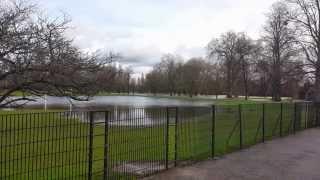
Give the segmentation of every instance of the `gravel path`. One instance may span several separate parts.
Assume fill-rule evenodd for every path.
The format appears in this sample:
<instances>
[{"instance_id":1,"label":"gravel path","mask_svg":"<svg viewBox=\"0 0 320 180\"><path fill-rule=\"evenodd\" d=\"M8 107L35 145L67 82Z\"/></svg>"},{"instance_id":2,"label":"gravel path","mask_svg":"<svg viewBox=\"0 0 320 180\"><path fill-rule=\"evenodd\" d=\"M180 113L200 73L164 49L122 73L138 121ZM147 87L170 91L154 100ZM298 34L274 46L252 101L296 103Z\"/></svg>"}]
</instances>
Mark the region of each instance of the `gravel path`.
<instances>
[{"instance_id":1,"label":"gravel path","mask_svg":"<svg viewBox=\"0 0 320 180\"><path fill-rule=\"evenodd\" d=\"M187 167L175 168L152 177L145 178L145 180L320 180L320 129L311 129L281 139L270 141L264 144L260 144L248 149L230 154L218 160L212 160L203 162Z\"/></svg>"}]
</instances>

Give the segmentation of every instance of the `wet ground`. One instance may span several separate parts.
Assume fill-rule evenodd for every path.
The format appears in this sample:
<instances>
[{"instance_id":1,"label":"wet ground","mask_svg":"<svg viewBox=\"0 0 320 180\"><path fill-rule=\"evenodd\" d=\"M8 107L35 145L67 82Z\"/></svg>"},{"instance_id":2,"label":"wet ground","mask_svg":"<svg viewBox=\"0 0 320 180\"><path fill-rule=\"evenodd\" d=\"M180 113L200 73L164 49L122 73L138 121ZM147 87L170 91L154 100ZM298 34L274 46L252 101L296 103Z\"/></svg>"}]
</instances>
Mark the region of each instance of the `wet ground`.
<instances>
[{"instance_id":1,"label":"wet ground","mask_svg":"<svg viewBox=\"0 0 320 180\"><path fill-rule=\"evenodd\" d=\"M215 102L211 99L195 100L178 99L164 98L153 97L131 96L96 96L89 99L89 101L77 101L69 99L65 97L56 97L49 96L45 97L29 97L34 99L37 101L27 103L26 107L33 108L44 108L45 104L46 104L48 108L52 109L57 108L72 108L73 110L77 109L96 110L106 109L108 107L118 107L116 106L123 107L162 107L173 106L186 107L211 106Z\"/></svg>"},{"instance_id":2,"label":"wet ground","mask_svg":"<svg viewBox=\"0 0 320 180\"><path fill-rule=\"evenodd\" d=\"M288 137L271 141L264 144L260 144L248 149L227 155L218 160L212 160L203 162L187 167L175 168L152 177L145 178L145 180L320 180L320 129L310 129Z\"/></svg>"}]
</instances>

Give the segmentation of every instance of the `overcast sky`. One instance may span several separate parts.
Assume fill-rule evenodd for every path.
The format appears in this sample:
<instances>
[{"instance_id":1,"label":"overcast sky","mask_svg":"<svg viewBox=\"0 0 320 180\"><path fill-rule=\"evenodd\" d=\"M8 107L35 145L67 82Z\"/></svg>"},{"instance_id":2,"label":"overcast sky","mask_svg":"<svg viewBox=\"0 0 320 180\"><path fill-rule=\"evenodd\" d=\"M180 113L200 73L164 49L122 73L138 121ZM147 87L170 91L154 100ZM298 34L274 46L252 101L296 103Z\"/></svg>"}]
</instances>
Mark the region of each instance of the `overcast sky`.
<instances>
[{"instance_id":1,"label":"overcast sky","mask_svg":"<svg viewBox=\"0 0 320 180\"><path fill-rule=\"evenodd\" d=\"M99 49L120 52L125 58L122 63L133 67L135 73L147 72L153 64L159 62L162 54L167 53L176 53L181 55L186 58L205 55L205 47L212 38L217 37L222 33L230 30L247 32L252 38L257 38L261 32L262 26L265 20L265 14L276 0L36 0L40 5L48 11L49 15L55 15L61 11L65 12L72 17L72 30L69 36L75 40L76 45L85 50L92 51Z\"/></svg>"}]
</instances>

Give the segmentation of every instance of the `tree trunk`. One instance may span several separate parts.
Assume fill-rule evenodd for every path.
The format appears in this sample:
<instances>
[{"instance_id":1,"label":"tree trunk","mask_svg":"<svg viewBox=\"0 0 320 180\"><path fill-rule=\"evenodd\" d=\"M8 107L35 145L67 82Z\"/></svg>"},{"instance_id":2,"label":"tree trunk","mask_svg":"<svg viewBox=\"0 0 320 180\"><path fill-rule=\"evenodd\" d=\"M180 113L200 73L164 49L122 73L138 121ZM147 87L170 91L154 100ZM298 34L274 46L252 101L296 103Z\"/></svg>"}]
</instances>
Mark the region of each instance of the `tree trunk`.
<instances>
[{"instance_id":1,"label":"tree trunk","mask_svg":"<svg viewBox=\"0 0 320 180\"><path fill-rule=\"evenodd\" d=\"M243 59L243 56L242 59L242 67L243 79L245 95L245 100L248 100L248 81L246 68L245 63Z\"/></svg>"},{"instance_id":2,"label":"tree trunk","mask_svg":"<svg viewBox=\"0 0 320 180\"><path fill-rule=\"evenodd\" d=\"M272 81L273 87L273 101L280 102L281 100L281 81L282 77L281 72L281 61L279 43L277 43L277 48L275 48L274 57L275 58L273 64L274 62L273 71L273 83Z\"/></svg>"},{"instance_id":3,"label":"tree trunk","mask_svg":"<svg viewBox=\"0 0 320 180\"><path fill-rule=\"evenodd\" d=\"M318 59L315 75L315 84L313 92L314 100L316 103L320 103L320 62Z\"/></svg>"},{"instance_id":4,"label":"tree trunk","mask_svg":"<svg viewBox=\"0 0 320 180\"><path fill-rule=\"evenodd\" d=\"M231 72L229 71L232 71L228 69L227 72L228 70L227 77L227 98L232 98L233 96L232 89L232 85Z\"/></svg>"}]
</instances>

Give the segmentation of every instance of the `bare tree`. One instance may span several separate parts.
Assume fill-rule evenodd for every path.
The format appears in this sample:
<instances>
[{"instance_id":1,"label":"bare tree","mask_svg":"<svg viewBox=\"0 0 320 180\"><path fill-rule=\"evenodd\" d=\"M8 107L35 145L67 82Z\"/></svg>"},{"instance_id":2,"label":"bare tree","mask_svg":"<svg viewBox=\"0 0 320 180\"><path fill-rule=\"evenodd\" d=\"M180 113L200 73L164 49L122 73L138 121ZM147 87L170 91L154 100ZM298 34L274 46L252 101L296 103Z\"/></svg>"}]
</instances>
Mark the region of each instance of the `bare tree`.
<instances>
[{"instance_id":1,"label":"bare tree","mask_svg":"<svg viewBox=\"0 0 320 180\"><path fill-rule=\"evenodd\" d=\"M263 41L262 39L255 41L255 49L252 55L252 62L253 64L252 69L253 67L252 74L252 83L251 85L255 87L250 90L254 90L254 94L260 96L266 97L269 94L270 90L270 85L269 85L272 80L270 77L270 61L266 56L266 51L267 51L264 47Z\"/></svg>"},{"instance_id":2,"label":"bare tree","mask_svg":"<svg viewBox=\"0 0 320 180\"><path fill-rule=\"evenodd\" d=\"M314 79L313 98L315 102L320 102L320 4L319 0L286 0L291 9L291 21L295 23L297 28L299 26L299 42L304 52L307 61L305 64L307 72L312 74Z\"/></svg>"},{"instance_id":3,"label":"bare tree","mask_svg":"<svg viewBox=\"0 0 320 180\"><path fill-rule=\"evenodd\" d=\"M12 86L11 79L14 79L14 75L18 73L22 73L29 68L27 63L24 63L24 57L31 54L25 50L35 45L28 39L34 39L34 34L32 31L32 26L25 23L30 20L30 15L34 9L34 5L14 4L10 3L7 1L0 2L0 70L1 91L0 102L0 108L10 103L10 101L14 102L14 100L6 101L11 94L16 91L20 89L17 85L15 88L8 88ZM24 100L29 100L25 97L20 98L16 98L15 101Z\"/></svg>"},{"instance_id":4,"label":"bare tree","mask_svg":"<svg viewBox=\"0 0 320 180\"><path fill-rule=\"evenodd\" d=\"M119 71L123 70L119 68L118 68L116 64L115 63L111 63L104 66L98 71L96 72L98 88L100 92L116 92L118 88L117 86L119 81L121 81L119 78ZM117 54L110 52L107 56L110 62L114 62L119 60L122 57L118 54Z\"/></svg>"},{"instance_id":5,"label":"bare tree","mask_svg":"<svg viewBox=\"0 0 320 180\"><path fill-rule=\"evenodd\" d=\"M224 82L223 79L223 74L221 73L222 69L220 65L221 64L215 63L212 66L212 74L213 82L215 83L210 83L211 87L212 87L213 93L214 94L216 95L216 99L218 99L218 95L220 95L223 91Z\"/></svg>"},{"instance_id":6,"label":"bare tree","mask_svg":"<svg viewBox=\"0 0 320 180\"><path fill-rule=\"evenodd\" d=\"M182 61L182 57L181 57L177 55L170 54L166 54L162 56L160 66L163 70L164 71L167 83L167 88L169 92L170 96L171 96L176 93L177 75L176 70L177 72L177 63Z\"/></svg>"},{"instance_id":7,"label":"bare tree","mask_svg":"<svg viewBox=\"0 0 320 180\"><path fill-rule=\"evenodd\" d=\"M282 93L281 94L282 87L282 83L284 74L283 70L285 66L285 64L289 62L291 57L296 55L296 49L294 48L295 40L295 31L289 22L289 11L287 5L281 2L278 2L273 5L269 14L267 15L268 19L264 28L264 34L263 39L265 43L266 52L267 58L271 60L270 74L272 78L272 96L274 101L281 101Z\"/></svg>"},{"instance_id":8,"label":"bare tree","mask_svg":"<svg viewBox=\"0 0 320 180\"><path fill-rule=\"evenodd\" d=\"M215 39L210 42L208 46L209 58L218 59L223 65L223 69L224 73L225 71L227 96L230 98L239 93L240 82L243 81L244 92L246 99L248 98L249 84L249 76L250 62L252 59L252 55L255 48L254 42L244 33L236 33L231 31L224 34L219 39Z\"/></svg>"},{"instance_id":9,"label":"bare tree","mask_svg":"<svg viewBox=\"0 0 320 180\"><path fill-rule=\"evenodd\" d=\"M127 89L127 93L130 94L130 92L131 88L135 88L130 86L133 84L131 84L133 71L132 67L127 67L125 72L126 80Z\"/></svg>"},{"instance_id":10,"label":"bare tree","mask_svg":"<svg viewBox=\"0 0 320 180\"><path fill-rule=\"evenodd\" d=\"M72 45L72 41L66 38L64 34L68 27L69 19L65 16L51 20L50 18L44 18L36 13L36 6L27 4L22 1L17 3L10 1L0 1L0 8L0 85L0 107L21 105L21 102L31 101L34 99L27 96L28 94L38 96L45 94L57 96L68 96L74 99L81 100L86 100L91 96L96 93L96 78L95 73L104 65L107 60L97 54L93 55L85 54ZM12 98L11 95L18 90L23 93L23 97Z\"/></svg>"},{"instance_id":11,"label":"bare tree","mask_svg":"<svg viewBox=\"0 0 320 180\"><path fill-rule=\"evenodd\" d=\"M232 98L234 94L235 85L238 78L239 72L239 67L238 69L239 62L238 64L236 55L237 41L237 34L231 31L224 34L219 38L221 39L214 39L209 43L208 48L209 57L212 58L216 58L222 62L224 66L224 69L226 77L226 90L227 96L228 98Z\"/></svg>"},{"instance_id":12,"label":"bare tree","mask_svg":"<svg viewBox=\"0 0 320 180\"><path fill-rule=\"evenodd\" d=\"M200 63L203 64L201 68L201 74L200 81L201 79L199 90L202 95L208 95L212 93L213 93L214 86L216 85L215 82L215 67L213 63L212 62L204 61Z\"/></svg>"},{"instance_id":13,"label":"bare tree","mask_svg":"<svg viewBox=\"0 0 320 180\"><path fill-rule=\"evenodd\" d=\"M162 77L161 73L158 68L154 67L152 71L146 75L146 86L149 91L155 95L161 91L161 87L162 83L161 84L162 80L161 82Z\"/></svg>"},{"instance_id":14,"label":"bare tree","mask_svg":"<svg viewBox=\"0 0 320 180\"><path fill-rule=\"evenodd\" d=\"M193 58L184 64L183 69L183 80L185 88L186 93L191 97L195 96L193 95L198 95L200 87L201 77L201 73L203 69L203 64L204 60L201 58Z\"/></svg>"},{"instance_id":15,"label":"bare tree","mask_svg":"<svg viewBox=\"0 0 320 180\"><path fill-rule=\"evenodd\" d=\"M236 46L236 53L239 59L240 66L240 70L242 75L242 79L244 90L245 99L248 100L249 86L249 74L250 66L252 58L253 51L255 50L255 45L253 41L244 33L239 33L238 36Z\"/></svg>"}]
</instances>

